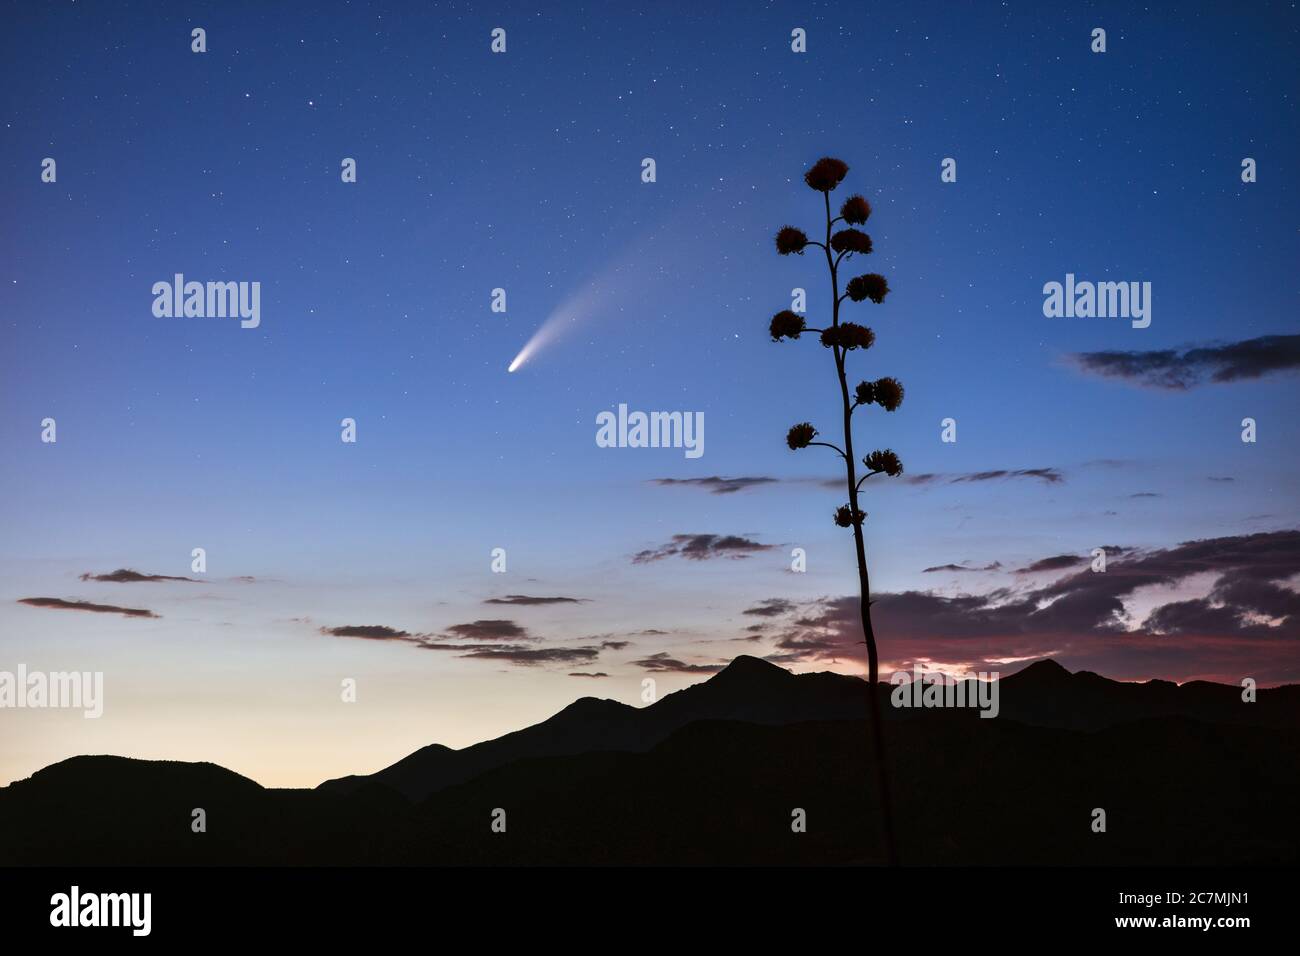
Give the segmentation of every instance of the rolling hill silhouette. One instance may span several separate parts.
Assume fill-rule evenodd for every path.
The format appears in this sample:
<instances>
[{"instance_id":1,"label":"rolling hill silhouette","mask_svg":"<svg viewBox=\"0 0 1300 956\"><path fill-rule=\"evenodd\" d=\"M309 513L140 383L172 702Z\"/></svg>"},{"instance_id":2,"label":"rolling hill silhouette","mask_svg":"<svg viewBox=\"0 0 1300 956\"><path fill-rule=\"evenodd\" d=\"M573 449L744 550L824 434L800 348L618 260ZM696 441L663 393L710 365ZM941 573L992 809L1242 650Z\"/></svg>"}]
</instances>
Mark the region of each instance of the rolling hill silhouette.
<instances>
[{"instance_id":1,"label":"rolling hill silhouette","mask_svg":"<svg viewBox=\"0 0 1300 956\"><path fill-rule=\"evenodd\" d=\"M314 790L273 790L211 764L90 756L67 759L0 790L0 864L848 864L881 862L865 722L866 684L834 673L795 675L755 658L741 657L711 679L641 708L585 697L538 725L457 751L434 744L374 774L329 781ZM886 710L890 715L889 747L905 862L920 864L1136 864L1293 863L1300 859L1300 826L1288 806L1300 778L1300 687L1260 690L1257 703L1242 703L1239 689L1221 684L1124 684L1043 661L1003 680L998 719L980 719L973 710ZM207 833L191 832L194 807L207 811ZM1091 831L1092 811L1106 809L1107 833ZM491 831L492 812L507 812L506 833ZM808 816L806 833L790 829L796 807Z\"/></svg>"}]
</instances>

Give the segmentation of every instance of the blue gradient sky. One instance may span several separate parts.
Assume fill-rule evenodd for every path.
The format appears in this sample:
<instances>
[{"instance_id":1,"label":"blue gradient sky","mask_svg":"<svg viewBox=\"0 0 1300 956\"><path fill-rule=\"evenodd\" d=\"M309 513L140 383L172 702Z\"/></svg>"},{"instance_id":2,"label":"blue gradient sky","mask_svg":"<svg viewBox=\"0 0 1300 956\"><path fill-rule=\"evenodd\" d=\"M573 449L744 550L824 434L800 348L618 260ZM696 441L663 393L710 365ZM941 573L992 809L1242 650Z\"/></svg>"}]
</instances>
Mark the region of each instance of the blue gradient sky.
<instances>
[{"instance_id":1,"label":"blue gradient sky","mask_svg":"<svg viewBox=\"0 0 1300 956\"><path fill-rule=\"evenodd\" d=\"M740 653L779 654L779 628L743 643L756 601L779 597L806 608L854 591L851 538L829 521L845 494L817 484L840 473L828 450L788 451L784 430L806 419L832 431L838 398L829 355L814 341L772 344L765 323L803 285L814 326L830 301L816 258L776 257L770 237L785 222L816 229L821 206L800 175L821 154L842 156L852 168L841 192L867 195L876 250L861 270L885 273L893 290L884 305L847 306L879 336L857 374L897 376L908 390L900 411L859 416L859 446L896 448L912 475L1055 468L1062 478L873 486L868 533L874 585L885 592L983 593L1021 583L1009 569L1110 544L1143 549L1296 527L1296 378L1285 374L1173 392L1080 373L1067 358L1078 351L1165 349L1296 332L1296 14L1281 3L1228 14L1197 3L1169 11L1100 3L1062 13L1034 4L669 4L620 13L606 5L348 3L311 17L278 4L48 4L11 8L4 36L0 288L0 668L105 670L110 696L100 722L65 713L6 712L0 781L81 751L212 760L276 785L377 768L430 741L459 746L541 719L584 692L635 702L648 672L666 692L705 676L636 665L654 654L709 667ZM1152 660L1108 643L984 639L963 654L914 634L883 634L887 664L927 657L958 668L1047 653L1119 677L1295 679L1293 644L1244 647L1237 670L1183 642ZM585 665L524 666L322 634L319 628L373 623L430 635L476 619L513 619L543 646L631 641ZM703 411L706 454L596 447L594 416L623 402L635 409ZM154 318L150 286L181 271L188 279L261 281L261 328L226 319ZM1153 323L1043 317L1041 287L1066 276L1153 283ZM738 534L770 547L745 559L632 561L631 556L685 533ZM549 314L596 282L602 305L513 375L505 367ZM187 576L192 547L209 553L205 583L82 583L77 575L120 568ZM156 620L18 605L34 595L152 608ZM781 479L728 495L650 481L717 475ZM801 669L861 670L853 648L786 661ZM512 593L583 598L551 607L484 606L484 599ZM922 569L962 561L1002 570L944 575ZM358 705L337 701L342 676L360 680ZM191 27L206 27L209 53L190 53ZM489 30L508 30L508 53L489 53ZM1088 51L1093 26L1108 29L1108 53ZM793 546L808 550L808 573L788 572ZM339 182L342 157L358 159L358 183ZM1244 416L1260 422L1258 444L1239 441ZM939 421L958 419L958 443L940 443ZM958 183L940 183L941 158L957 158ZM1258 159L1259 182L1240 182L1242 157ZM794 26L808 29L808 54L789 51ZM339 442L341 418L357 419L357 444ZM492 548L507 548L508 573L489 572ZM45 416L58 420L58 444L38 441ZM1206 581L1183 579L1170 595L1202 594ZM508 313L489 311L492 288L507 289ZM57 184L38 178L44 156L58 160ZM658 182L639 181L644 156L656 158Z\"/></svg>"}]
</instances>

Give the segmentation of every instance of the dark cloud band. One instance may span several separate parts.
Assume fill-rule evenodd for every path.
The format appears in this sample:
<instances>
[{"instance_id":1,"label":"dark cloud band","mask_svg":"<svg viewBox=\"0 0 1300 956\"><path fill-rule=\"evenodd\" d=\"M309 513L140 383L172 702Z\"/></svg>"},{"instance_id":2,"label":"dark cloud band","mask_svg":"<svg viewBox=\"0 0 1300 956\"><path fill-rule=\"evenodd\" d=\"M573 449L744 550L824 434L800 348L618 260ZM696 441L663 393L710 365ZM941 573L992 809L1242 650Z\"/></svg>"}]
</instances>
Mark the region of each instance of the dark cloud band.
<instances>
[{"instance_id":1,"label":"dark cloud band","mask_svg":"<svg viewBox=\"0 0 1300 956\"><path fill-rule=\"evenodd\" d=\"M1103 351L1076 353L1070 357L1076 366L1087 373L1152 387L1174 390L1185 390L1207 383L1225 383L1252 379L1300 368L1300 335L1272 335L1230 343L1194 347L1180 350L1130 351Z\"/></svg>"},{"instance_id":2,"label":"dark cloud band","mask_svg":"<svg viewBox=\"0 0 1300 956\"><path fill-rule=\"evenodd\" d=\"M149 618L157 618L161 616L150 610L93 603L83 601L44 597L21 598L17 602L35 607L99 613L109 613L118 614L130 617Z\"/></svg>"}]
</instances>

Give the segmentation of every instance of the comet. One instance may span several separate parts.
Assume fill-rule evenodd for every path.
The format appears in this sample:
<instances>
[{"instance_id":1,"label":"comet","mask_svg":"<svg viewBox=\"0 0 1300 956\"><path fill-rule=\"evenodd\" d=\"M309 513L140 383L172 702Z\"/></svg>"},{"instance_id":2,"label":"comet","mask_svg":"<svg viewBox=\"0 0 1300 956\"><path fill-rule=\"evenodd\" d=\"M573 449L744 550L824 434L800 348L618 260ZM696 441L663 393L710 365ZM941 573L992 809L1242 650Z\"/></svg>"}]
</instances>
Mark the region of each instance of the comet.
<instances>
[{"instance_id":1,"label":"comet","mask_svg":"<svg viewBox=\"0 0 1300 956\"><path fill-rule=\"evenodd\" d=\"M577 323L595 314L600 306L600 279L591 281L578 292L566 299L551 312L521 349L509 365L507 371L512 374L535 356L543 347L548 346L561 337Z\"/></svg>"},{"instance_id":2,"label":"comet","mask_svg":"<svg viewBox=\"0 0 1300 956\"><path fill-rule=\"evenodd\" d=\"M558 331L558 326L556 325L557 313L553 312L542 324L514 358L509 365L507 371L513 373L532 357L543 345L554 339Z\"/></svg>"},{"instance_id":3,"label":"comet","mask_svg":"<svg viewBox=\"0 0 1300 956\"><path fill-rule=\"evenodd\" d=\"M548 348L578 325L605 313L637 310L658 298L658 287L669 274L667 257L657 244L655 234L650 234L626 248L620 256L607 264L594 276L563 300L552 310L510 363L507 371L512 374L534 359L543 348Z\"/></svg>"}]
</instances>

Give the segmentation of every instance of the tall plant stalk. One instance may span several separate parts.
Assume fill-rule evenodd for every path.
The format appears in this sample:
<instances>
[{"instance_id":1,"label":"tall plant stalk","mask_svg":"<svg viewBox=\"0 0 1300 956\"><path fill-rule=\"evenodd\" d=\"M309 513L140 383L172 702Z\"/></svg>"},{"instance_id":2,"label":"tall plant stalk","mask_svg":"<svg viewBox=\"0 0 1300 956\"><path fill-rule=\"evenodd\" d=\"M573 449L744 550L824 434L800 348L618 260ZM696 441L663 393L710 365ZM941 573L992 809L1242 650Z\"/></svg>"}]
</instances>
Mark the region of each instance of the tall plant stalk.
<instances>
[{"instance_id":1,"label":"tall plant stalk","mask_svg":"<svg viewBox=\"0 0 1300 956\"><path fill-rule=\"evenodd\" d=\"M846 366L849 352L871 348L876 337L871 329L839 318L844 300L882 303L889 290L885 277L871 272L849 279L841 295L839 269L848 259L873 252L871 237L853 226L865 224L871 213L870 204L860 195L851 196L842 204L838 216L833 217L829 196L848 172L847 164L827 156L813 165L803 177L810 188L823 194L825 217L824 242L811 241L802 230L785 225L776 235L776 248L781 255L802 254L811 245L824 251L832 291L831 325L821 329L807 327L805 317L789 310L776 313L768 328L773 340L798 339L806 332L819 333L821 344L832 351L842 404L842 446L818 440L819 431L806 421L790 428L786 442L793 451L815 445L831 448L844 460L848 504L836 509L835 524L852 529L859 577L861 625L868 658L869 722L876 768L884 846L890 866L900 862L895 828L891 784L879 698L879 656L871 615L870 583L862 524L867 514L858 506L862 483L875 474L901 475L902 463L891 449L872 451L862 459L863 473L858 476L853 444L853 415L858 408L873 404L892 412L902 403L903 386L892 377L860 382L850 394ZM840 221L847 227L834 231Z\"/></svg>"}]
</instances>

